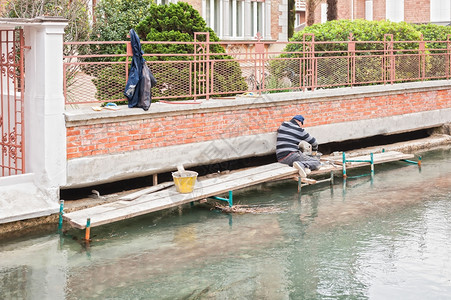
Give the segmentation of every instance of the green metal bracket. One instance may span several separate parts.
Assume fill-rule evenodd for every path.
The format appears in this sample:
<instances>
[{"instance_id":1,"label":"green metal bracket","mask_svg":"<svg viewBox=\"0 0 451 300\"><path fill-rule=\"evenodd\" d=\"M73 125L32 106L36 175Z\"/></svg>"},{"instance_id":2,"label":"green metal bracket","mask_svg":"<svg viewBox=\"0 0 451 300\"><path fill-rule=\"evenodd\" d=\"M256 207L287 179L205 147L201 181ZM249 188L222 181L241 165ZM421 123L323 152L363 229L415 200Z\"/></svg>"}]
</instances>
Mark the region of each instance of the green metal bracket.
<instances>
[{"instance_id":1,"label":"green metal bracket","mask_svg":"<svg viewBox=\"0 0 451 300\"><path fill-rule=\"evenodd\" d=\"M372 153L370 153L370 159L368 160L355 160L349 159L351 160L346 159L346 156L344 151L342 156L343 158L343 178L347 178L346 169L346 163L349 162L363 162L370 163L371 167L371 172L370 174L373 178L374 174L374 154ZM357 177L366 176L368 175L359 175L361 176L357 176Z\"/></svg>"},{"instance_id":2,"label":"green metal bracket","mask_svg":"<svg viewBox=\"0 0 451 300\"><path fill-rule=\"evenodd\" d=\"M63 217L64 211L63 213L64 205L64 200L60 200L60 205L59 216L58 231L60 232L63 226Z\"/></svg>"},{"instance_id":3,"label":"green metal bracket","mask_svg":"<svg viewBox=\"0 0 451 300\"><path fill-rule=\"evenodd\" d=\"M211 196L210 198L222 201L224 201L228 202L230 208L231 207L233 206L233 191L229 191L229 198L224 198L216 196Z\"/></svg>"}]
</instances>

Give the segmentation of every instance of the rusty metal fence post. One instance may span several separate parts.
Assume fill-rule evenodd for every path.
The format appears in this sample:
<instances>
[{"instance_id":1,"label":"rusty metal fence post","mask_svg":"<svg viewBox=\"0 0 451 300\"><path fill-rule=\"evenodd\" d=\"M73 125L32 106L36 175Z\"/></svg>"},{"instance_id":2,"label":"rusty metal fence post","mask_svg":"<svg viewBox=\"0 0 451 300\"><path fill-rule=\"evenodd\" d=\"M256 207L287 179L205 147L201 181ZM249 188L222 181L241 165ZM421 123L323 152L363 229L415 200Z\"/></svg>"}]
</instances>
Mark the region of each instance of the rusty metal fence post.
<instances>
[{"instance_id":1,"label":"rusty metal fence post","mask_svg":"<svg viewBox=\"0 0 451 300\"><path fill-rule=\"evenodd\" d=\"M259 95L261 95L262 91L263 90L267 90L266 82L265 59L265 48L264 44L261 40L261 36L258 32L257 37L257 42L255 45L255 61L254 65L255 69L254 70L256 79L261 78L259 86L257 82L257 87Z\"/></svg>"},{"instance_id":2,"label":"rusty metal fence post","mask_svg":"<svg viewBox=\"0 0 451 300\"><path fill-rule=\"evenodd\" d=\"M316 86L316 73L317 75L315 56L315 38L314 34L303 34L303 48L302 59L300 65L300 72L302 80L302 90L304 91L309 88L313 90ZM307 37L310 37L311 41L307 41Z\"/></svg>"},{"instance_id":3,"label":"rusty metal fence post","mask_svg":"<svg viewBox=\"0 0 451 300\"><path fill-rule=\"evenodd\" d=\"M449 80L451 77L451 34L448 34L447 37L447 42L446 40L447 46L446 64L446 78Z\"/></svg>"},{"instance_id":4,"label":"rusty metal fence post","mask_svg":"<svg viewBox=\"0 0 451 300\"><path fill-rule=\"evenodd\" d=\"M193 76L194 84L194 101L200 96L205 96L207 100L209 100L210 94L210 54L210 43L209 32L195 32L194 35L194 72ZM205 36L205 41L203 42L199 40L199 36Z\"/></svg>"},{"instance_id":5,"label":"rusty metal fence post","mask_svg":"<svg viewBox=\"0 0 451 300\"><path fill-rule=\"evenodd\" d=\"M423 39L423 35L421 35L421 38L419 42L419 72L420 76L419 76L422 81L424 81L426 76L426 58L425 43Z\"/></svg>"},{"instance_id":6,"label":"rusty metal fence post","mask_svg":"<svg viewBox=\"0 0 451 300\"><path fill-rule=\"evenodd\" d=\"M395 79L395 59L393 49L393 34L384 34L384 46L383 67L383 80L385 85L388 82L393 83Z\"/></svg>"},{"instance_id":7,"label":"rusty metal fence post","mask_svg":"<svg viewBox=\"0 0 451 300\"><path fill-rule=\"evenodd\" d=\"M355 42L353 39L353 35L351 32L349 36L348 49L348 83L349 83L351 87L355 84L355 72L356 74L355 65Z\"/></svg>"}]
</instances>

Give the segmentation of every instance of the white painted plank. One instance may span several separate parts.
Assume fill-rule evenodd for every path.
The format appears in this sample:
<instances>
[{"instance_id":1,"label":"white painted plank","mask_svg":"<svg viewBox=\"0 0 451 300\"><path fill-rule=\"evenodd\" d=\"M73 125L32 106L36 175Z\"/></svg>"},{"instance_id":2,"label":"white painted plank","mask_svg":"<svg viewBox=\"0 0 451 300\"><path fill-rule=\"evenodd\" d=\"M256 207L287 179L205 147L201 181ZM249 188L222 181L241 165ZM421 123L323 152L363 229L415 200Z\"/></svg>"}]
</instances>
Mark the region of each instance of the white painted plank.
<instances>
[{"instance_id":1,"label":"white painted plank","mask_svg":"<svg viewBox=\"0 0 451 300\"><path fill-rule=\"evenodd\" d=\"M217 177L203 180L197 182L192 193L186 194L182 194L177 192L174 187L149 194L145 194L134 200L130 201L119 201L74 212L64 215L64 218L70 222L73 226L82 229L86 228L85 227L87 217L91 218L91 226L93 227L141 215L195 201L253 185L272 180L276 180L289 177L298 173L296 169L280 163L275 163L267 165L235 172ZM373 158L375 164L404 159L410 159L414 157L412 154L405 154L394 151L379 153L374 154ZM330 166L314 172L311 174L327 173L333 170L341 170L341 167L336 168ZM365 156L350 157L347 159L358 160L369 160L371 155L363 155ZM370 164L363 162L351 163L347 168L353 168ZM341 160L337 158L336 160L331 159L332 162Z\"/></svg>"},{"instance_id":2,"label":"white painted plank","mask_svg":"<svg viewBox=\"0 0 451 300\"><path fill-rule=\"evenodd\" d=\"M119 198L119 200L129 201L134 200L138 198L143 195L152 193L163 189L174 185L174 182L165 182L142 190L132 193L128 195L122 196L124 197Z\"/></svg>"},{"instance_id":3,"label":"white painted plank","mask_svg":"<svg viewBox=\"0 0 451 300\"><path fill-rule=\"evenodd\" d=\"M125 219L163 209L198 200L223 193L232 190L256 184L288 175L286 173L296 174L297 170L286 165L277 164L271 167L277 170L268 171L272 168L267 166L250 169L240 172L225 175L224 178L219 177L206 180L198 183L192 193L186 194L182 194L175 192L174 188L143 196L136 200L127 202L121 201L122 203L114 205L107 204L89 209L79 211L65 215L65 218L76 227L83 229L85 226L87 217L91 218L91 226L93 227Z\"/></svg>"},{"instance_id":4,"label":"white painted plank","mask_svg":"<svg viewBox=\"0 0 451 300\"><path fill-rule=\"evenodd\" d=\"M197 182L193 193L187 194L181 194L176 191L175 186L166 190L153 193L149 195L144 195L137 199L133 203L121 201L110 203L73 212L64 215L64 219L69 220L82 218L85 224L87 216L93 216L100 213L105 213L113 210L142 202L152 201L156 201L163 198L173 197L176 195L189 195L198 193L198 189L195 188L201 184L203 188L213 185L222 184L227 181L241 179L255 174L262 173L266 174L269 176L274 172L281 170L288 173L293 172L295 169L280 163L275 163L267 165L261 166L231 173L217 177L203 180L204 181Z\"/></svg>"}]
</instances>

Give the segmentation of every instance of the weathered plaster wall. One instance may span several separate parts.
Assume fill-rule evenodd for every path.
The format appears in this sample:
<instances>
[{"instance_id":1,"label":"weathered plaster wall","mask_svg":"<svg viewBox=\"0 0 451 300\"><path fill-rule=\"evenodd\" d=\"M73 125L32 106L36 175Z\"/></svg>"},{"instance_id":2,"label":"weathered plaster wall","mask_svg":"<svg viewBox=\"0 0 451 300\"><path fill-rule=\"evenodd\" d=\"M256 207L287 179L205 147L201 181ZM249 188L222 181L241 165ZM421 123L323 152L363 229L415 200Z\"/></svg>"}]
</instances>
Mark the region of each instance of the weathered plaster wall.
<instances>
[{"instance_id":1,"label":"weathered plaster wall","mask_svg":"<svg viewBox=\"0 0 451 300\"><path fill-rule=\"evenodd\" d=\"M247 157L271 154L275 151L275 132L282 121L289 120L294 114L303 114L306 118L305 127L322 143L326 143L433 127L451 122L451 81L434 81L378 86L374 86L261 95L262 97L239 97L233 100L222 99L205 101L201 104L173 104L153 103L149 111L124 107L120 110L95 112L89 109L66 112L67 142L67 187L78 187L174 170L177 164L183 163L187 167Z\"/></svg>"}]
</instances>

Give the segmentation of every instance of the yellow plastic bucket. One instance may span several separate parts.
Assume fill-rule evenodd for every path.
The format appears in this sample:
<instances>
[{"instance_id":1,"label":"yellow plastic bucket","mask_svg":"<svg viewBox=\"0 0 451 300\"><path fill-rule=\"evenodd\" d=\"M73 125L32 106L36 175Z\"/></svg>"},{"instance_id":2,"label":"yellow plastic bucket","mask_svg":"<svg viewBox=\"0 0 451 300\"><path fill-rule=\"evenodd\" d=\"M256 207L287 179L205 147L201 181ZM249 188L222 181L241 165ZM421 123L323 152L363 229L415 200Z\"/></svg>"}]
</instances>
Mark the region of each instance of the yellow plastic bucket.
<instances>
[{"instance_id":1,"label":"yellow plastic bucket","mask_svg":"<svg viewBox=\"0 0 451 300\"><path fill-rule=\"evenodd\" d=\"M193 191L194 187L198 174L197 172L191 171L184 171L180 172L178 171L172 173L173 178L176 189L179 193L190 193Z\"/></svg>"}]
</instances>

